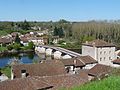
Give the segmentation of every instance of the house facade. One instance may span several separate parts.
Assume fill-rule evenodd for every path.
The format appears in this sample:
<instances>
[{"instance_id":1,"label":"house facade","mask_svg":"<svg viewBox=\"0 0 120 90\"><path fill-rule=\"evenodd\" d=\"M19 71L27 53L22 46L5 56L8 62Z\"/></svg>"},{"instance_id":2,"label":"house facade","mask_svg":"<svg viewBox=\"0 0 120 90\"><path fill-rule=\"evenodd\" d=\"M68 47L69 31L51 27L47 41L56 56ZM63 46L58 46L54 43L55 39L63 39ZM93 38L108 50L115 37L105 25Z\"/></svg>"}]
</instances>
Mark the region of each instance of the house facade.
<instances>
[{"instance_id":1,"label":"house facade","mask_svg":"<svg viewBox=\"0 0 120 90\"><path fill-rule=\"evenodd\" d=\"M94 40L94 41L83 43L82 48L82 54L83 56L88 55L92 57L93 58L98 61L98 63L106 65L112 65L112 62L111 61L115 59L116 59L115 50L115 45L112 44L104 41L102 40Z\"/></svg>"}]
</instances>

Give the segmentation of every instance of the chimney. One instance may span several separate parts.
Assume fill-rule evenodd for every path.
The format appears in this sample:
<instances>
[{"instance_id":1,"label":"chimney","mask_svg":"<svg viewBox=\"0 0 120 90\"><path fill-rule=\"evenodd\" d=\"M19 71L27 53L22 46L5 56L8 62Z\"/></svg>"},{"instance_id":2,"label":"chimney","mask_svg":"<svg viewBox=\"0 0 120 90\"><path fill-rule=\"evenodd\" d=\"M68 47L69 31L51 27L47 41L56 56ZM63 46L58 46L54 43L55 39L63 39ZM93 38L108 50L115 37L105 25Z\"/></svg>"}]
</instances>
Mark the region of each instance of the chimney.
<instances>
[{"instance_id":1,"label":"chimney","mask_svg":"<svg viewBox=\"0 0 120 90\"><path fill-rule=\"evenodd\" d=\"M77 62L75 58L74 62L75 66Z\"/></svg>"}]
</instances>

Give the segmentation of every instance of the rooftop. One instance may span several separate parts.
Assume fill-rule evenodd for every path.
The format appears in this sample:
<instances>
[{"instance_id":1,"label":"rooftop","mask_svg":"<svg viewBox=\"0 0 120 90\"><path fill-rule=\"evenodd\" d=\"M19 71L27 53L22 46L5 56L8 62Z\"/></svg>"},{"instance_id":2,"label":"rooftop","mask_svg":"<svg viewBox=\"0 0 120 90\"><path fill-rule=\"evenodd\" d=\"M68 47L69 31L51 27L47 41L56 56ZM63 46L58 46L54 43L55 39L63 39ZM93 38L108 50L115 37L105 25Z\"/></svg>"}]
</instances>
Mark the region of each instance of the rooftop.
<instances>
[{"instance_id":1,"label":"rooftop","mask_svg":"<svg viewBox=\"0 0 120 90\"><path fill-rule=\"evenodd\" d=\"M111 67L105 65L99 64L96 65L88 71L88 74L95 77L99 77L103 75L107 74L111 71Z\"/></svg>"},{"instance_id":2,"label":"rooftop","mask_svg":"<svg viewBox=\"0 0 120 90\"><path fill-rule=\"evenodd\" d=\"M29 77L30 76L50 76L54 75L65 74L66 73L65 68L63 63L59 61L55 61L55 62L44 63L36 64L27 64L15 65L11 68L13 68L13 71L15 78L21 78L21 71L24 70L25 70Z\"/></svg>"},{"instance_id":3,"label":"rooftop","mask_svg":"<svg viewBox=\"0 0 120 90\"><path fill-rule=\"evenodd\" d=\"M85 83L88 82L88 75L85 73L80 73L82 74L67 75L69 74L61 75L49 76L45 76L41 77L37 76L24 78L20 78L12 80L4 81L0 83L0 89L3 90L29 90L48 89L50 88L50 90L56 90L63 87L69 88L75 85L80 85Z\"/></svg>"},{"instance_id":4,"label":"rooftop","mask_svg":"<svg viewBox=\"0 0 120 90\"><path fill-rule=\"evenodd\" d=\"M107 41L99 40L95 40L88 42L87 40L85 44L84 42L83 45L89 46L94 47L92 46L99 47L115 47L115 45L111 43L105 42Z\"/></svg>"},{"instance_id":5,"label":"rooftop","mask_svg":"<svg viewBox=\"0 0 120 90\"><path fill-rule=\"evenodd\" d=\"M120 66L120 59L116 59L112 61L114 65L115 64L119 64Z\"/></svg>"}]
</instances>

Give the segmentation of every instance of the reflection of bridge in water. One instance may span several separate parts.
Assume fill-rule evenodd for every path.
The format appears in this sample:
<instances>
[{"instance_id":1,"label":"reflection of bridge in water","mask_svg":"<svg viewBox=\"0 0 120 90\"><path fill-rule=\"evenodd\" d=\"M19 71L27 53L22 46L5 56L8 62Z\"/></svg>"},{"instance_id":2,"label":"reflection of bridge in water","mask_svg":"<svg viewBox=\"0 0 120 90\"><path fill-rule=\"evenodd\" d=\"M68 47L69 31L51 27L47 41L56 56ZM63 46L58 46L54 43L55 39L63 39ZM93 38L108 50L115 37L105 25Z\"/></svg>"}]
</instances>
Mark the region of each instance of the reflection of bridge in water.
<instances>
[{"instance_id":1,"label":"reflection of bridge in water","mask_svg":"<svg viewBox=\"0 0 120 90\"><path fill-rule=\"evenodd\" d=\"M38 52L36 53L45 53L50 56L51 55L55 56L54 57L54 58L59 59L63 56L65 59L71 58L74 57L78 57L82 55L80 54L69 50L59 47L50 46L44 45L40 45L34 49Z\"/></svg>"}]
</instances>

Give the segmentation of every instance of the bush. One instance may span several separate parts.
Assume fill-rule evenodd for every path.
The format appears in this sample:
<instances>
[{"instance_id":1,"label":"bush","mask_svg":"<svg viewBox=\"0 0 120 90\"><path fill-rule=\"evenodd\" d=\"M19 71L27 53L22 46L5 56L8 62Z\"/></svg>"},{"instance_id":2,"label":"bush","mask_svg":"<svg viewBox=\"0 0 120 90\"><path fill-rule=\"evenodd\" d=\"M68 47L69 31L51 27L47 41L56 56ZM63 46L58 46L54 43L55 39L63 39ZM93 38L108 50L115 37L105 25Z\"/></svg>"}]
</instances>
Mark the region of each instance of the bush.
<instances>
[{"instance_id":1,"label":"bush","mask_svg":"<svg viewBox=\"0 0 120 90\"><path fill-rule=\"evenodd\" d=\"M13 49L18 50L20 50L21 45L17 43L14 43L13 48Z\"/></svg>"},{"instance_id":2,"label":"bush","mask_svg":"<svg viewBox=\"0 0 120 90\"><path fill-rule=\"evenodd\" d=\"M28 45L28 49L34 49L35 47L34 43L33 42L29 42Z\"/></svg>"},{"instance_id":3,"label":"bush","mask_svg":"<svg viewBox=\"0 0 120 90\"><path fill-rule=\"evenodd\" d=\"M7 48L8 50L12 50L13 49L13 45L8 45Z\"/></svg>"}]
</instances>

